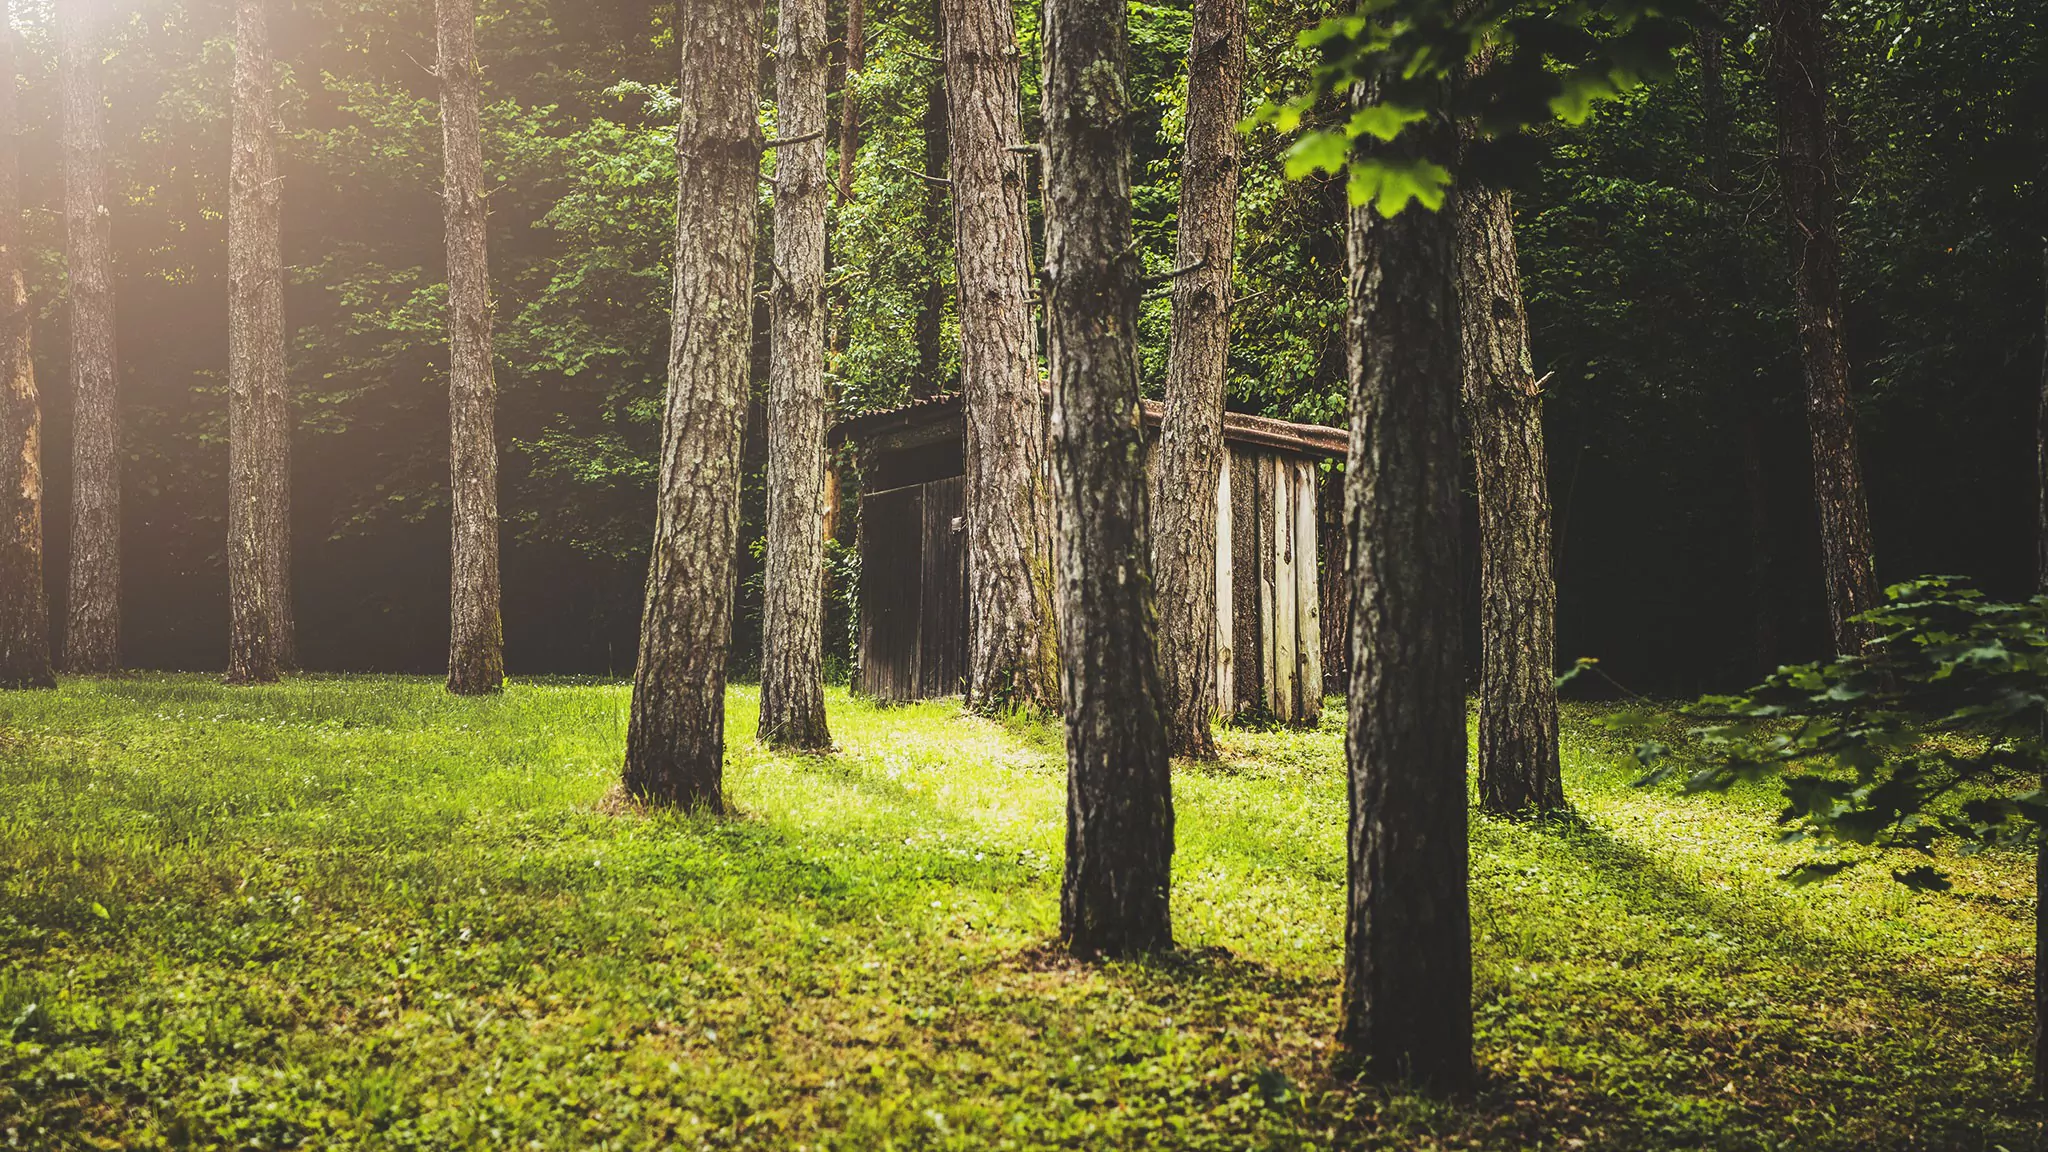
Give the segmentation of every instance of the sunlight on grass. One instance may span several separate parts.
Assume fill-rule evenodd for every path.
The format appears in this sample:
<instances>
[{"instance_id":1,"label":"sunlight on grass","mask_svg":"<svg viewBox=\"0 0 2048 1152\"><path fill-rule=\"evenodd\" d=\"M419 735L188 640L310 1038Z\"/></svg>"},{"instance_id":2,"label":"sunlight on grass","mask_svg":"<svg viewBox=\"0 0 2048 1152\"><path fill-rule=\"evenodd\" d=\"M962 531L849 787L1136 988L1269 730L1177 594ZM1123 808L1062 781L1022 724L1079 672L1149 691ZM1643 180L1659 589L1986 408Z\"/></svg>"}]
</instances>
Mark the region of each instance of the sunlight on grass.
<instances>
[{"instance_id":1,"label":"sunlight on grass","mask_svg":"<svg viewBox=\"0 0 2048 1152\"><path fill-rule=\"evenodd\" d=\"M1222 762L1177 770L1176 955L1140 964L1074 967L1054 955L1065 767L1046 728L970 717L949 701L885 709L832 692L833 753L782 756L752 744L757 691L736 686L728 715L730 820L598 812L617 775L629 697L618 683L520 682L499 699L456 699L418 678L315 678L232 692L200 677L141 677L0 698L0 1056L0 1125L27 1147L1186 1148L2015 1148L2039 1138L2039 1114L2022 1104L2032 862L1998 855L1950 862L1955 894L1906 893L1877 871L1802 890L1774 880L1799 853L1770 843L1771 791L1692 799L1631 789L1622 747L1575 715L1567 721L1567 778L1581 821L1533 826L1474 817L1473 909L1482 1090L1452 1104L1340 1085L1327 1076L1343 925L1345 792L1339 715L1312 731L1224 732Z\"/></svg>"}]
</instances>

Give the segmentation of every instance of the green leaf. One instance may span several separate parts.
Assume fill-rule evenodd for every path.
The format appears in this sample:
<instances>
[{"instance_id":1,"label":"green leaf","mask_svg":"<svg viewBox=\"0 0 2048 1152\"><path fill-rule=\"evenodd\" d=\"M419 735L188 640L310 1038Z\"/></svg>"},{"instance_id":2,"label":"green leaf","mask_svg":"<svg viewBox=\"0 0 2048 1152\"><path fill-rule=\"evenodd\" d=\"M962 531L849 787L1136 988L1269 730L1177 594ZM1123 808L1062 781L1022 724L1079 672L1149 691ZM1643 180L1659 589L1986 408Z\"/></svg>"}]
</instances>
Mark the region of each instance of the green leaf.
<instances>
[{"instance_id":1,"label":"green leaf","mask_svg":"<svg viewBox=\"0 0 2048 1152\"><path fill-rule=\"evenodd\" d=\"M110 921L110 914L107 908L102 904L98 902L94 902L91 906L91 911L100 919Z\"/></svg>"},{"instance_id":2,"label":"green leaf","mask_svg":"<svg viewBox=\"0 0 2048 1152\"><path fill-rule=\"evenodd\" d=\"M1401 161L1374 159L1353 162L1346 188L1352 206L1362 206L1369 203L1384 217L1392 218L1412 201L1420 203L1427 210L1436 212L1442 205L1452 178L1450 172L1442 166L1424 159Z\"/></svg>"},{"instance_id":3,"label":"green leaf","mask_svg":"<svg viewBox=\"0 0 2048 1152\"><path fill-rule=\"evenodd\" d=\"M1619 88L1609 76L1600 73L1583 71L1571 73L1562 78L1560 91L1548 101L1548 105L1553 113L1570 124L1582 124L1590 115L1594 105L1600 100L1614 98L1620 94Z\"/></svg>"},{"instance_id":4,"label":"green leaf","mask_svg":"<svg viewBox=\"0 0 2048 1152\"><path fill-rule=\"evenodd\" d=\"M1305 134L1289 147L1284 155L1284 171L1288 179L1299 179L1318 171L1334 174L1343 169L1349 154L1349 140L1342 133L1319 131Z\"/></svg>"},{"instance_id":5,"label":"green leaf","mask_svg":"<svg viewBox=\"0 0 2048 1152\"><path fill-rule=\"evenodd\" d=\"M1383 141L1392 141L1407 125L1425 119L1429 113L1424 109L1408 107L1394 104L1380 103L1361 108L1350 117L1346 126L1346 134L1352 138L1367 134Z\"/></svg>"}]
</instances>

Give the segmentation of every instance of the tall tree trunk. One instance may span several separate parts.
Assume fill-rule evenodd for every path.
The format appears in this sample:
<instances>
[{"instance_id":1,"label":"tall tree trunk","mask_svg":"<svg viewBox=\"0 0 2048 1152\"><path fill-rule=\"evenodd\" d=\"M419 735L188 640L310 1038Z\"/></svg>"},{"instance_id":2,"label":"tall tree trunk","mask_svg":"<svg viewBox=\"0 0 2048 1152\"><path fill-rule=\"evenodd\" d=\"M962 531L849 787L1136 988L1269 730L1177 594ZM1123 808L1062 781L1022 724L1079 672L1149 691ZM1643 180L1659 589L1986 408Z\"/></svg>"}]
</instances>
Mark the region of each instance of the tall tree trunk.
<instances>
[{"instance_id":1,"label":"tall tree trunk","mask_svg":"<svg viewBox=\"0 0 2048 1152\"><path fill-rule=\"evenodd\" d=\"M1723 374L1737 380L1741 419L1740 464L1748 549L1747 588L1751 618L1749 674L1760 678L1775 669L1778 645L1775 600L1772 584L1773 560L1771 502L1764 457L1765 429L1770 408L1755 373L1747 370L1739 341L1726 331L1721 335L1728 359ZM1700 69L1704 161L1709 215L1719 222L1719 236L1732 240L1740 212L1732 194L1735 183L1730 146L1731 116L1725 92L1725 38L1722 28L1709 25L1697 29L1694 46ZM1719 298L1726 301L1748 300L1750 293L1740 251L1733 245L1724 245L1716 261Z\"/></svg>"},{"instance_id":2,"label":"tall tree trunk","mask_svg":"<svg viewBox=\"0 0 2048 1152\"><path fill-rule=\"evenodd\" d=\"M758 58L764 10L761 0L680 0L677 27L681 53L677 149L679 182L672 334L656 522L635 675L623 781L626 791L644 802L721 812L725 688L733 609L742 443L747 412L752 313L752 250L760 159Z\"/></svg>"},{"instance_id":3,"label":"tall tree trunk","mask_svg":"<svg viewBox=\"0 0 2048 1152\"><path fill-rule=\"evenodd\" d=\"M759 738L770 744L807 749L830 748L822 685L822 632L825 476L824 291L827 198L826 87L827 53L825 0L780 0L776 79L778 136L792 140L812 139L777 149L774 194L774 282L771 292L772 355L769 394L768 506Z\"/></svg>"},{"instance_id":4,"label":"tall tree trunk","mask_svg":"<svg viewBox=\"0 0 2048 1152\"><path fill-rule=\"evenodd\" d=\"M1047 227L1047 310L1051 356L1053 452L1060 526L1056 541L1068 778L1068 812L1061 926L1062 940L1077 955L1123 955L1172 946L1169 906L1174 812L1159 678L1152 584L1145 437L1140 410L1136 332L1140 269L1133 241L1129 176L1131 154L1127 11L1124 0L1047 0L1044 16L1044 101Z\"/></svg>"},{"instance_id":5,"label":"tall tree trunk","mask_svg":"<svg viewBox=\"0 0 2048 1152\"><path fill-rule=\"evenodd\" d=\"M968 593L971 614L969 700L981 712L1056 706L1059 680L1051 570L1051 513L1045 473L1046 427L1031 308L1031 253L1019 116L1020 64L1011 5L1005 0L941 0L949 114L949 161L956 243L956 269L966 433Z\"/></svg>"},{"instance_id":6,"label":"tall tree trunk","mask_svg":"<svg viewBox=\"0 0 2048 1152\"><path fill-rule=\"evenodd\" d=\"M1807 386L1807 416L1812 449L1828 611L1837 654L1859 653L1875 636L1874 628L1853 618L1877 605L1868 512L1859 461L1845 342L1836 211L1839 193L1827 97L1823 11L1828 0L1771 0L1770 66L1777 95L1780 182L1794 241L1796 305Z\"/></svg>"},{"instance_id":7,"label":"tall tree trunk","mask_svg":"<svg viewBox=\"0 0 2048 1152\"><path fill-rule=\"evenodd\" d=\"M1165 406L1154 476L1154 531L1159 591L1160 659L1169 748L1173 754L1207 760L1217 756L1210 722L1217 711L1216 559L1218 471L1224 459L1222 424L1225 398L1240 144L1236 123L1240 116L1246 53L1244 0L1195 0L1190 48L1185 151L1181 182L1176 260Z\"/></svg>"},{"instance_id":8,"label":"tall tree trunk","mask_svg":"<svg viewBox=\"0 0 2048 1152\"><path fill-rule=\"evenodd\" d=\"M1519 279L1511 202L1508 192L1474 187L1455 196L1465 416L1476 465L1482 649L1479 733L1478 791L1481 808L1499 814L1558 811L1566 804L1560 766L1554 639L1556 598L1541 391L1531 365L1525 309Z\"/></svg>"},{"instance_id":9,"label":"tall tree trunk","mask_svg":"<svg viewBox=\"0 0 2048 1152\"><path fill-rule=\"evenodd\" d=\"M68 273L72 308L70 381L73 395L72 530L63 664L69 672L108 675L120 671L119 637L121 568L118 397L111 234L111 206L107 188L99 51L108 16L107 0L68 0L58 5L64 118L65 211Z\"/></svg>"},{"instance_id":10,"label":"tall tree trunk","mask_svg":"<svg viewBox=\"0 0 2048 1152\"><path fill-rule=\"evenodd\" d=\"M837 191L838 201L842 206L853 200L854 164L859 136L859 105L855 90L859 75L864 68L865 36L863 0L847 0L844 68L838 139L838 158Z\"/></svg>"},{"instance_id":11,"label":"tall tree trunk","mask_svg":"<svg viewBox=\"0 0 2048 1152\"><path fill-rule=\"evenodd\" d=\"M931 85L923 120L924 162L924 231L936 246L947 222L948 186L945 176L948 159L948 110L945 78L942 72ZM914 398L924 399L949 391L951 382L942 378L944 315L949 290L941 273L943 259L930 261L913 332L919 360L911 387ZM937 16L943 42L943 10Z\"/></svg>"},{"instance_id":12,"label":"tall tree trunk","mask_svg":"<svg viewBox=\"0 0 2048 1152\"><path fill-rule=\"evenodd\" d=\"M265 0L237 0L229 219L230 322L229 331L230 454L229 567L231 626L228 678L232 683L273 682L292 664L288 553L288 411L285 396L281 198L273 135L275 108Z\"/></svg>"},{"instance_id":13,"label":"tall tree trunk","mask_svg":"<svg viewBox=\"0 0 2048 1152\"><path fill-rule=\"evenodd\" d=\"M16 39L12 26L9 0L0 0L0 689L55 688L49 645L49 624L43 572L41 413L31 353L31 320L22 266Z\"/></svg>"},{"instance_id":14,"label":"tall tree trunk","mask_svg":"<svg viewBox=\"0 0 2048 1152\"><path fill-rule=\"evenodd\" d=\"M1340 1043L1366 1074L1453 1089L1471 1079L1471 979L1466 792L1466 745L1458 566L1460 373L1454 218L1413 205L1389 220L1367 206L1350 211L1348 332L1351 432L1347 477L1352 659L1347 746L1350 777L1349 897ZM1414 125L1388 148L1397 158L1455 159L1455 131L1446 123Z\"/></svg>"},{"instance_id":15,"label":"tall tree trunk","mask_svg":"<svg viewBox=\"0 0 2048 1152\"><path fill-rule=\"evenodd\" d=\"M444 210L449 286L451 525L451 611L447 689L463 696L502 691L504 667L499 566L493 326L479 105L480 71L477 58L474 0L437 0L438 77L440 81L445 173Z\"/></svg>"}]
</instances>

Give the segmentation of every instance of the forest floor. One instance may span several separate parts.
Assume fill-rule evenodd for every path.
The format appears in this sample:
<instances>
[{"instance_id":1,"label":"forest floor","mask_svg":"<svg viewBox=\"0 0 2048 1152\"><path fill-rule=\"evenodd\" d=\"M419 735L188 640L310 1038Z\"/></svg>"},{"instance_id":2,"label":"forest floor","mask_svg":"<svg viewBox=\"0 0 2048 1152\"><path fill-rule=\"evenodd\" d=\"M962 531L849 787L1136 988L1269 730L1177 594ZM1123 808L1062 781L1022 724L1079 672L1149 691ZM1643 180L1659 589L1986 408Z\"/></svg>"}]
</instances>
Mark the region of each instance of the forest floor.
<instances>
[{"instance_id":1,"label":"forest floor","mask_svg":"<svg viewBox=\"0 0 2048 1152\"><path fill-rule=\"evenodd\" d=\"M1801 854L1771 841L1772 790L1697 799L1633 789L1621 744L1576 711L1566 725L1567 782L1581 819L1542 826L1474 817L1472 876L1480 1090L1451 1103L1337 1083L1329 1073L1343 923L1345 788L1336 710L1316 732L1227 732L1221 765L1177 770L1176 955L1136 964L1078 967L1052 952L1063 831L1063 763L1048 728L963 717L956 701L885 710L831 693L834 756L773 756L753 746L755 691L735 687L730 702L729 820L602 813L621 755L628 692L614 683L518 683L502 699L456 700L421 678L307 678L273 688L229 690L206 678L146 676L0 700L0 1147L982 1149L987 1148L2024 1149L2042 1146L2042 1112L2023 1102L2032 921L2031 860L1996 856L1950 861L1954 892L1919 895L1872 868L1800 890L1774 879Z\"/></svg>"}]
</instances>

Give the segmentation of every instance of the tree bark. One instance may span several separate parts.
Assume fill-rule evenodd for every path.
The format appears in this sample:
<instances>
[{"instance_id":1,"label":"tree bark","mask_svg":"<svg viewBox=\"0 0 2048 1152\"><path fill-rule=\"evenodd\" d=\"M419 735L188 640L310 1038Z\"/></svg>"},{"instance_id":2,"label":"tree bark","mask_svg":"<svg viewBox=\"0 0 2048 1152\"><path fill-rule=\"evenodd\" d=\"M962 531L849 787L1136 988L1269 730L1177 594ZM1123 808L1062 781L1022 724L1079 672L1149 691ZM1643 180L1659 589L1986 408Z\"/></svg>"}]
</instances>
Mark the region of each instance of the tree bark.
<instances>
[{"instance_id":1,"label":"tree bark","mask_svg":"<svg viewBox=\"0 0 2048 1152\"><path fill-rule=\"evenodd\" d=\"M1350 369L1351 447L1347 462L1347 514L1352 583L1348 756L1350 776L1349 898L1340 1042L1365 1075L1458 1088L1472 1079L1470 926L1467 887L1466 743L1458 594L1459 343L1453 215L1412 206L1390 220L1363 206L1350 211L1348 344ZM1445 122L1416 124L1387 148L1401 160L1419 154L1442 163L1455 158L1455 130Z\"/></svg>"},{"instance_id":2,"label":"tree bark","mask_svg":"<svg viewBox=\"0 0 2048 1152\"><path fill-rule=\"evenodd\" d=\"M656 519L622 780L628 793L647 803L721 812L725 687L734 594L741 452L747 407L752 315L752 250L761 146L757 117L759 38L765 11L761 0L680 0L677 27L681 55L677 149L679 180L672 337Z\"/></svg>"},{"instance_id":3,"label":"tree bark","mask_svg":"<svg viewBox=\"0 0 2048 1152\"><path fill-rule=\"evenodd\" d=\"M17 84L17 38L12 28L9 0L0 0L0 689L54 688L43 568L41 412L31 352L31 322L22 264L22 234L19 177L19 126Z\"/></svg>"},{"instance_id":4,"label":"tree bark","mask_svg":"<svg viewBox=\"0 0 2048 1152\"><path fill-rule=\"evenodd\" d=\"M111 234L111 207L107 187L99 49L108 16L107 0L72 0L58 5L64 120L65 212L68 274L72 308L70 381L73 395L72 530L63 664L68 671L85 674L111 674L120 671L119 637L121 560L118 395Z\"/></svg>"},{"instance_id":5,"label":"tree bark","mask_svg":"<svg viewBox=\"0 0 2048 1152\"><path fill-rule=\"evenodd\" d=\"M477 58L474 0L437 0L438 67L444 148L444 212L448 265L450 353L451 607L447 689L462 696L502 691L504 667L499 565L493 324L479 103L480 70Z\"/></svg>"},{"instance_id":6,"label":"tree bark","mask_svg":"<svg viewBox=\"0 0 2048 1152\"><path fill-rule=\"evenodd\" d=\"M1127 12L1124 0L1047 0L1044 17L1044 98L1047 228L1047 313L1051 353L1053 454L1060 525L1056 540L1068 779L1068 813L1061 927L1063 941L1077 956L1122 955L1172 947L1169 907L1173 837L1171 783L1162 713L1151 570L1145 436L1139 398L1136 328L1140 273L1131 222Z\"/></svg>"},{"instance_id":7,"label":"tree bark","mask_svg":"<svg viewBox=\"0 0 2048 1152\"><path fill-rule=\"evenodd\" d=\"M854 164L859 136L859 106L855 89L859 75L864 68L865 38L863 0L847 0L844 71L838 140L838 171L837 188L838 202L843 206L853 200Z\"/></svg>"},{"instance_id":8,"label":"tree bark","mask_svg":"<svg viewBox=\"0 0 2048 1152\"><path fill-rule=\"evenodd\" d=\"M289 589L289 413L285 379L280 179L275 156L272 69L265 0L237 0L229 219L230 324L229 329L229 567L231 630L227 679L232 683L273 682L295 663Z\"/></svg>"},{"instance_id":9,"label":"tree bark","mask_svg":"<svg viewBox=\"0 0 2048 1152\"><path fill-rule=\"evenodd\" d=\"M1154 540L1159 590L1160 660L1169 748L1174 755L1213 760L1217 754L1210 723L1218 711L1216 665L1216 491L1225 449L1221 430L1225 398L1240 146L1238 129L1244 83L1246 12L1244 0L1196 0L1193 17L1175 268L1185 270L1174 279L1165 405L1154 475Z\"/></svg>"},{"instance_id":10,"label":"tree bark","mask_svg":"<svg viewBox=\"0 0 2048 1152\"><path fill-rule=\"evenodd\" d=\"M1464 408L1476 466L1482 645L1478 779L1480 807L1497 814L1554 812L1566 807L1560 764L1554 640L1556 596L1541 392L1530 363L1526 314L1519 279L1510 195L1506 192L1474 187L1455 196Z\"/></svg>"},{"instance_id":11,"label":"tree bark","mask_svg":"<svg viewBox=\"0 0 2048 1152\"><path fill-rule=\"evenodd\" d=\"M947 85L949 162L956 243L956 270L966 434L968 591L971 617L969 700L982 713L1057 705L1059 677L1050 565L1052 530L1045 467L1046 439L1043 395L1037 364L1031 307L1031 262L1025 157L1019 153L1020 65L1012 8L1006 0L941 0Z\"/></svg>"},{"instance_id":12,"label":"tree bark","mask_svg":"<svg viewBox=\"0 0 2048 1152\"><path fill-rule=\"evenodd\" d=\"M1770 66L1777 95L1780 180L1795 251L1795 292L1807 390L1807 417L1812 449L1828 611L1837 654L1856 654L1875 638L1874 628L1853 618L1877 605L1871 539L1850 390L1840 278L1840 246L1836 215L1839 192L1827 97L1823 13L1827 0L1771 0Z\"/></svg>"},{"instance_id":13,"label":"tree bark","mask_svg":"<svg viewBox=\"0 0 2048 1152\"><path fill-rule=\"evenodd\" d=\"M776 79L778 135L786 139L818 138L781 147L776 154L774 197L774 283L771 294L772 355L769 392L768 504L759 739L772 745L817 750L831 747L822 688L822 634L825 474L824 294L827 194L825 127L827 52L825 0L781 0Z\"/></svg>"}]
</instances>

